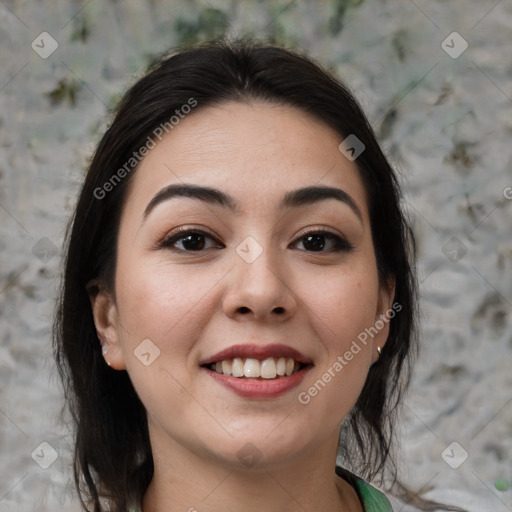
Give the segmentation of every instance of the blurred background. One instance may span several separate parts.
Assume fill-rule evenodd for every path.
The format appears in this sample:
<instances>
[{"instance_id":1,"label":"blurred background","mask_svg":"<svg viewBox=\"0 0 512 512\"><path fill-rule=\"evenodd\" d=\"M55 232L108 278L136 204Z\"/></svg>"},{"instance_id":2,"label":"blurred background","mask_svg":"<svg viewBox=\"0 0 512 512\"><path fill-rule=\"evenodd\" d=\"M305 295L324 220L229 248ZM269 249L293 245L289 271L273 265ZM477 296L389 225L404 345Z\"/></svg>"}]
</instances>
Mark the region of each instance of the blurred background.
<instances>
[{"instance_id":1,"label":"blurred background","mask_svg":"<svg viewBox=\"0 0 512 512\"><path fill-rule=\"evenodd\" d=\"M91 0L2 0L0 8L0 511L79 511L71 481L70 432L59 416L63 401L52 357L51 322L60 275L63 236L87 163L117 101L157 55L178 45L223 36L255 35L308 53L344 79L362 104L390 160L402 179L405 194L403 205L412 218L419 245L418 275L421 282L422 317L421 330L422 350L405 407L400 436L401 476L414 490L477 511L512 512L512 3L508 0L408 0L254 1L208 0L179 1Z\"/></svg>"}]
</instances>

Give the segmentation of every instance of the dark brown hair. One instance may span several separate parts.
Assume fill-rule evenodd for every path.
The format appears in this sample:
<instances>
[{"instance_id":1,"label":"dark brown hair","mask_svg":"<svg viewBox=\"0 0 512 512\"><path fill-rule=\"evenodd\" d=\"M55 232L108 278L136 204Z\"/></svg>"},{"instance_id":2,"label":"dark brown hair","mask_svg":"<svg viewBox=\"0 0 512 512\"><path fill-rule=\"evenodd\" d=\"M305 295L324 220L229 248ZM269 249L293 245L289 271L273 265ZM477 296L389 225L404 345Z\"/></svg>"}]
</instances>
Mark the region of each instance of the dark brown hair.
<instances>
[{"instance_id":1,"label":"dark brown hair","mask_svg":"<svg viewBox=\"0 0 512 512\"><path fill-rule=\"evenodd\" d=\"M369 481L384 475L386 467L395 481L396 471L391 452L396 414L410 379L411 364L416 352L415 324L417 299L415 277L411 269L414 262L414 238L400 207L400 189L394 172L383 153L361 108L345 86L307 57L281 48L244 41L231 42L211 42L164 57L141 79L130 88L121 101L112 123L99 143L86 175L73 218L68 228L65 266L62 289L54 327L54 345L57 363L76 431L74 459L75 480L85 510L102 511L101 498L106 498L112 510L125 512L133 503L139 505L153 475L153 464L145 410L126 372L112 370L104 362L92 315L87 284L94 279L101 279L110 290L114 290L117 238L121 212L136 166L98 199L98 192L148 140L156 129L192 98L198 102L195 111L220 102L257 100L293 106L323 122L344 138L353 133L366 147L356 162L367 193L372 233L380 282L385 286L393 276L396 280L395 302L401 304L401 310L390 322L389 338L378 362L371 367L362 392L344 427L339 451L347 467Z\"/></svg>"}]
</instances>

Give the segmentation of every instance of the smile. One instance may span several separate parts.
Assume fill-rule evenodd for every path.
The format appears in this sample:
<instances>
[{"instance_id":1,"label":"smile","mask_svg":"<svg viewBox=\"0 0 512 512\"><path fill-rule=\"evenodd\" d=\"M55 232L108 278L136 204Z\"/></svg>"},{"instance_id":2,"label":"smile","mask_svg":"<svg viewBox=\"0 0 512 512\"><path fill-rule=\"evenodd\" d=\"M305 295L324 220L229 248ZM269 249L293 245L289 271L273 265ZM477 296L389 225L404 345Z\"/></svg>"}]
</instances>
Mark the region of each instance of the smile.
<instances>
[{"instance_id":1,"label":"smile","mask_svg":"<svg viewBox=\"0 0 512 512\"><path fill-rule=\"evenodd\" d=\"M269 380L289 376L298 372L307 365L291 358L279 357L268 357L263 360L259 360L255 358L246 358L236 357L232 359L227 359L206 365L209 369L217 373L238 378L261 379Z\"/></svg>"},{"instance_id":2,"label":"smile","mask_svg":"<svg viewBox=\"0 0 512 512\"><path fill-rule=\"evenodd\" d=\"M241 344L228 347L200 361L199 366L215 381L225 388L241 397L253 399L267 399L276 398L288 392L299 385L310 369L314 367L313 360L296 349L284 344L257 345L253 344Z\"/></svg>"}]
</instances>

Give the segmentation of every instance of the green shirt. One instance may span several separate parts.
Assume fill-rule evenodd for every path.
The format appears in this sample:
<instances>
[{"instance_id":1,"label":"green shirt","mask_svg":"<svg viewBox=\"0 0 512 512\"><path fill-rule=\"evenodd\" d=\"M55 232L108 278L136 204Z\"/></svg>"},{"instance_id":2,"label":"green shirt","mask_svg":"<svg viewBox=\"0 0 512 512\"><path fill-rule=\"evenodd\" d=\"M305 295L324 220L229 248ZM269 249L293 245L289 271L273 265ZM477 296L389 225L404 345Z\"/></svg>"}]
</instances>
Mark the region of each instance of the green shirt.
<instances>
[{"instance_id":1,"label":"green shirt","mask_svg":"<svg viewBox=\"0 0 512 512\"><path fill-rule=\"evenodd\" d=\"M356 477L356 483L355 488L363 504L363 510L366 512L394 512L389 501L384 494L363 480Z\"/></svg>"},{"instance_id":2,"label":"green shirt","mask_svg":"<svg viewBox=\"0 0 512 512\"><path fill-rule=\"evenodd\" d=\"M363 506L364 512L394 512L389 501L383 493L365 481L361 478L340 466L336 465L335 470L336 474L350 484L355 490Z\"/></svg>"}]
</instances>

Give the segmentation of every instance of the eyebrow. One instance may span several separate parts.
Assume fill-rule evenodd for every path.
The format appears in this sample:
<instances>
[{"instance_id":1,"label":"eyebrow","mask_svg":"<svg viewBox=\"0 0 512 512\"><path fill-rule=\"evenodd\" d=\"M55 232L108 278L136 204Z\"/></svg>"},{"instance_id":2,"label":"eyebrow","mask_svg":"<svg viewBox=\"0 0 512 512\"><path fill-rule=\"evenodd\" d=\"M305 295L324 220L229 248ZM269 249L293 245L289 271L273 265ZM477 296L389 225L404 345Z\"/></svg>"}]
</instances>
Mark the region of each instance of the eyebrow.
<instances>
[{"instance_id":1,"label":"eyebrow","mask_svg":"<svg viewBox=\"0 0 512 512\"><path fill-rule=\"evenodd\" d=\"M193 198L228 209L235 213L240 213L241 209L236 199L222 191L214 188L191 184L172 184L160 190L151 200L146 207L143 213L143 222L157 205L173 198L180 197ZM279 205L281 209L296 208L301 206L313 204L320 201L330 199L334 199L348 205L357 216L362 223L363 219L362 214L356 203L348 193L339 188L324 186L310 186L286 192Z\"/></svg>"}]
</instances>

